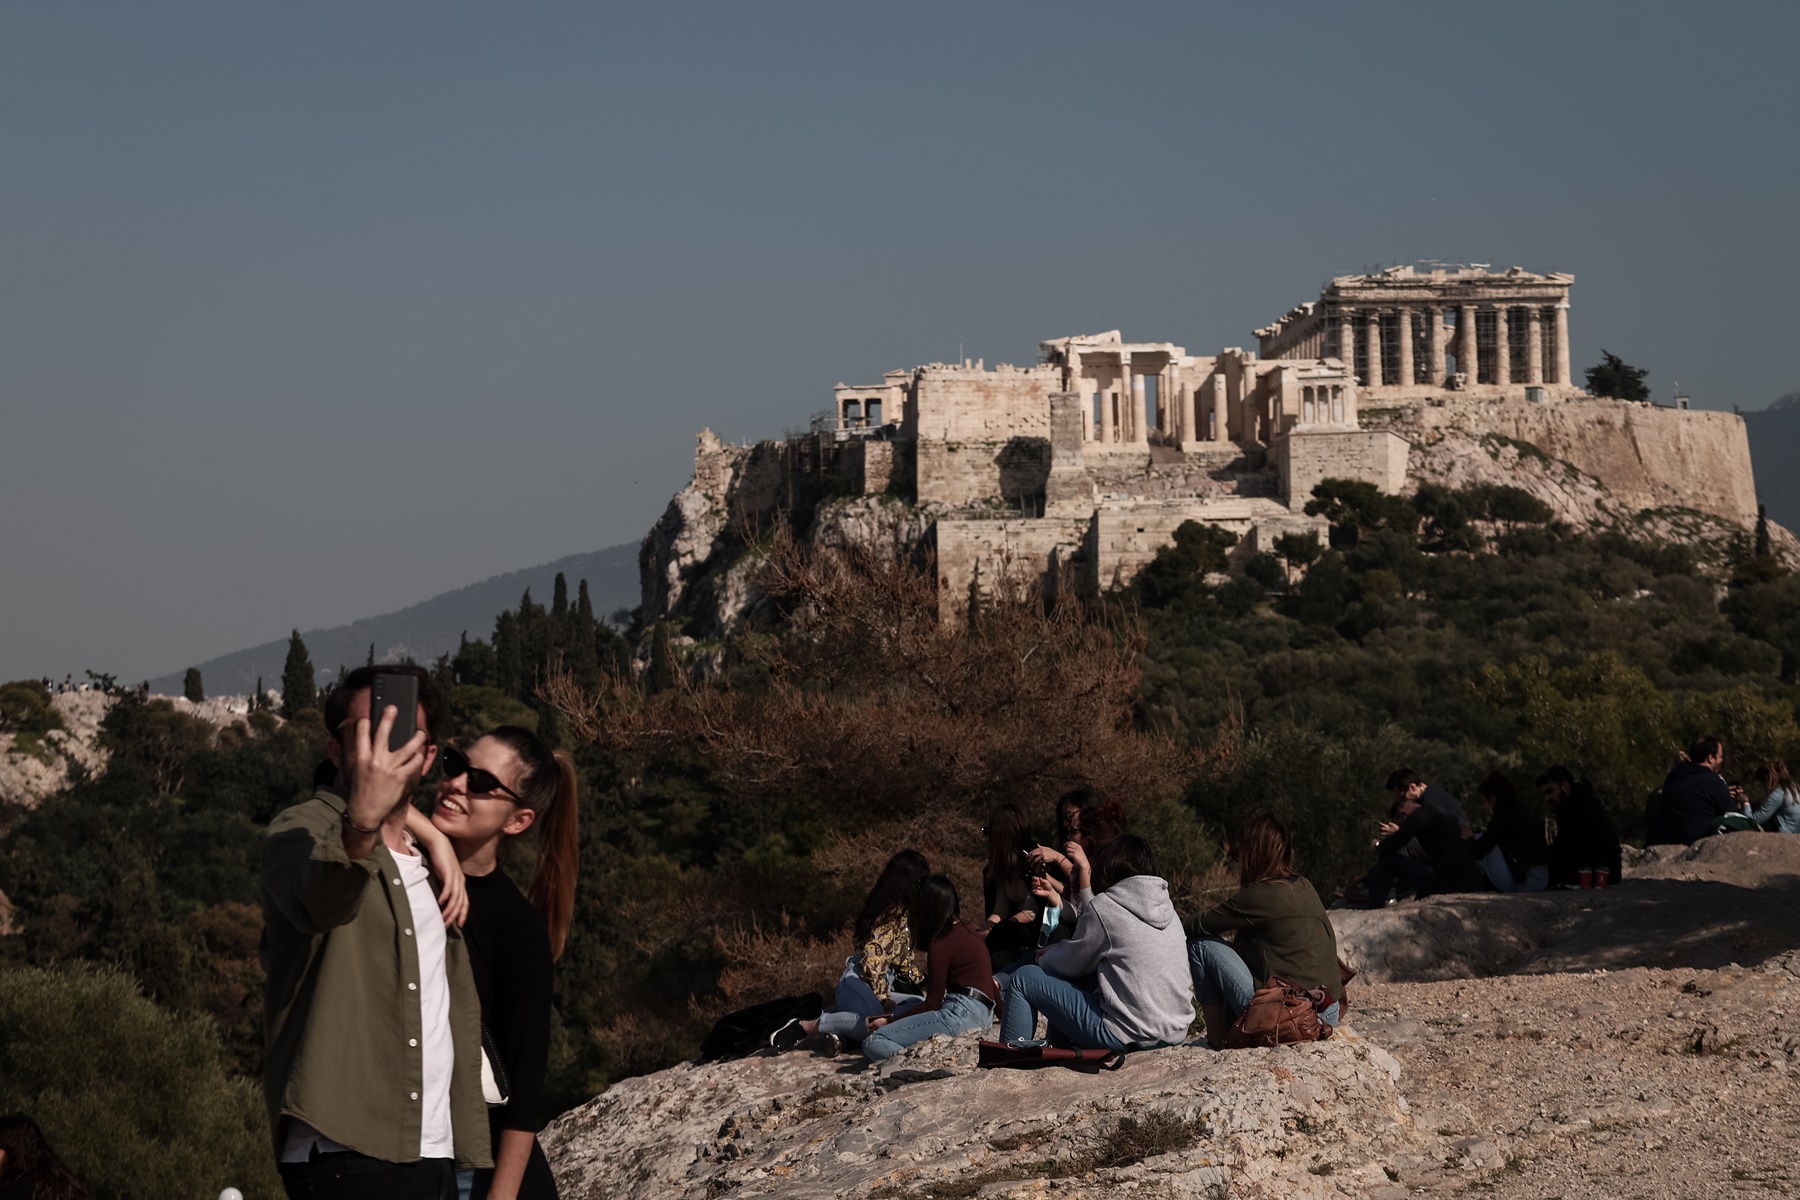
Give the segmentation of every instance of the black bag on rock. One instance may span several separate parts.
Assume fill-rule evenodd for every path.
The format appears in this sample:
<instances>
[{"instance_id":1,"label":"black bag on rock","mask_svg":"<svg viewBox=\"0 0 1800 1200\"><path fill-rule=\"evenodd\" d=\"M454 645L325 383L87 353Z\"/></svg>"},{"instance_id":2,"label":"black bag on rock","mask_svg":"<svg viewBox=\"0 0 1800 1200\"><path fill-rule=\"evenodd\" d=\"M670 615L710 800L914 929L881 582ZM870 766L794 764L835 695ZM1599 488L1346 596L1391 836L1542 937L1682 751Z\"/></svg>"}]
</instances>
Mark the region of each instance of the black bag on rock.
<instances>
[{"instance_id":1,"label":"black bag on rock","mask_svg":"<svg viewBox=\"0 0 1800 1200\"><path fill-rule=\"evenodd\" d=\"M817 1020L823 1010L823 1002L816 993L807 994L773 1000L728 1014L719 1020L702 1044L698 1061L704 1063L723 1061L742 1057L768 1047L771 1033L795 1019Z\"/></svg>"}]
</instances>

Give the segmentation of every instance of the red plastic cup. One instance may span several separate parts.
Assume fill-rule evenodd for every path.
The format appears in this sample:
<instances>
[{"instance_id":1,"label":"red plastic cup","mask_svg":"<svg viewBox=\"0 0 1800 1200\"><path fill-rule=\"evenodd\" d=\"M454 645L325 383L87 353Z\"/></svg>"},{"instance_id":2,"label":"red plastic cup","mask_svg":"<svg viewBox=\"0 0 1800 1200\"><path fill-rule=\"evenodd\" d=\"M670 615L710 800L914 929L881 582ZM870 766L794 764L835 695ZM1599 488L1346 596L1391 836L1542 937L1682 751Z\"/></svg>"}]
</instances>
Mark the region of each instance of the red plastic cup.
<instances>
[{"instance_id":1,"label":"red plastic cup","mask_svg":"<svg viewBox=\"0 0 1800 1200\"><path fill-rule=\"evenodd\" d=\"M1578 879L1579 887L1583 889L1591 889L1595 886L1594 879L1594 872L1592 868L1581 868L1578 872Z\"/></svg>"},{"instance_id":2,"label":"red plastic cup","mask_svg":"<svg viewBox=\"0 0 1800 1200\"><path fill-rule=\"evenodd\" d=\"M1609 887L1610 875L1610 868L1603 867L1594 869L1594 886L1598 889L1603 889Z\"/></svg>"}]
</instances>

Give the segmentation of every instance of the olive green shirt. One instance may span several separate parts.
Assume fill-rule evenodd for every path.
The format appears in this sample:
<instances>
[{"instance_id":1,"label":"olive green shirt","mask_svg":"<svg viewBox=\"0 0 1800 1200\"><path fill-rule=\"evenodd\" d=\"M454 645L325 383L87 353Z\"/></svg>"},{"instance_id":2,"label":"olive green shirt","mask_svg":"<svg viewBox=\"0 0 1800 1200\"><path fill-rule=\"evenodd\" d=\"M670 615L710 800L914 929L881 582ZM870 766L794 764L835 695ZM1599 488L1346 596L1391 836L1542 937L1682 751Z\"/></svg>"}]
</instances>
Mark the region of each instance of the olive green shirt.
<instances>
[{"instance_id":1,"label":"olive green shirt","mask_svg":"<svg viewBox=\"0 0 1800 1200\"><path fill-rule=\"evenodd\" d=\"M1189 936L1217 935L1236 930L1234 946L1260 988L1273 976L1305 989L1325 987L1336 1000L1344 998L1334 929L1314 887L1303 877L1293 876L1286 879L1262 881L1245 887L1225 902L1189 920Z\"/></svg>"},{"instance_id":2,"label":"olive green shirt","mask_svg":"<svg viewBox=\"0 0 1800 1200\"><path fill-rule=\"evenodd\" d=\"M345 799L324 787L310 799L280 813L267 830L260 881L264 923L260 954L266 972L264 1092L277 1155L281 1153L284 1118L296 1118L351 1150L390 1163L420 1159L423 1067L420 968L411 907L398 867L380 838L369 857L352 861L341 839ZM487 1112L480 1083L480 1007L461 930L449 928L445 951L454 1060L449 1100L455 1158L458 1166L491 1167Z\"/></svg>"}]
</instances>

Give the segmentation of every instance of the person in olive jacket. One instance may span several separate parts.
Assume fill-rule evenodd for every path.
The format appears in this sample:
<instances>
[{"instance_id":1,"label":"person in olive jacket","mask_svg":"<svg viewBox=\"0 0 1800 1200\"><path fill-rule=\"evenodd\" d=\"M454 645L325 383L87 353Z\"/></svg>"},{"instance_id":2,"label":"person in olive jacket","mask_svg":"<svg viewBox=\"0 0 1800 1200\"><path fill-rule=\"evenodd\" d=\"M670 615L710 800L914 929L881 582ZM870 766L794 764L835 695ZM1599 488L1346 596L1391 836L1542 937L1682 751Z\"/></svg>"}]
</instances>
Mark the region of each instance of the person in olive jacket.
<instances>
[{"instance_id":1,"label":"person in olive jacket","mask_svg":"<svg viewBox=\"0 0 1800 1200\"><path fill-rule=\"evenodd\" d=\"M1325 988L1334 1002L1319 1014L1322 1022L1335 1026L1340 1019L1343 989L1334 930L1315 887L1295 871L1293 849L1287 828L1273 816L1262 815L1243 825L1232 846L1240 871L1240 890L1225 902L1188 920L1190 967L1210 1046L1221 1047L1226 1032L1248 1006L1256 989L1275 977L1304 990ZM1221 939L1226 932L1235 934L1235 946Z\"/></svg>"}]
</instances>

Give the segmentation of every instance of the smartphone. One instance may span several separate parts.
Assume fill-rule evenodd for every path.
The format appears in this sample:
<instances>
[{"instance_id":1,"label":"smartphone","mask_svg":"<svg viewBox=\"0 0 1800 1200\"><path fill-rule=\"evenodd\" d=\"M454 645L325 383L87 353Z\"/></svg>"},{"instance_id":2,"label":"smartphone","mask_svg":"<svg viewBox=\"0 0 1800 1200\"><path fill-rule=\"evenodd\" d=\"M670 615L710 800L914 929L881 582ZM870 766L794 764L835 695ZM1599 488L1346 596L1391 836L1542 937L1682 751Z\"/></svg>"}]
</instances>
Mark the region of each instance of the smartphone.
<instances>
[{"instance_id":1,"label":"smartphone","mask_svg":"<svg viewBox=\"0 0 1800 1200\"><path fill-rule=\"evenodd\" d=\"M373 725L378 726L385 706L392 705L398 709L389 737L388 750L396 751L412 738L417 729L418 677L409 674L377 673L372 683L370 715Z\"/></svg>"}]
</instances>

